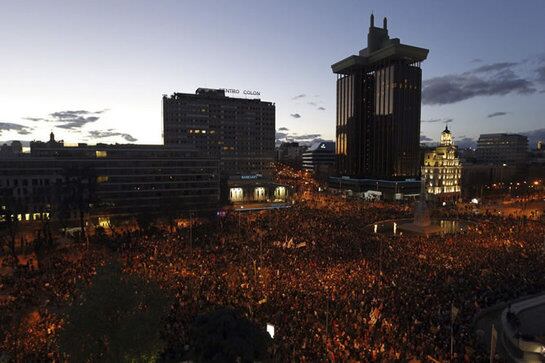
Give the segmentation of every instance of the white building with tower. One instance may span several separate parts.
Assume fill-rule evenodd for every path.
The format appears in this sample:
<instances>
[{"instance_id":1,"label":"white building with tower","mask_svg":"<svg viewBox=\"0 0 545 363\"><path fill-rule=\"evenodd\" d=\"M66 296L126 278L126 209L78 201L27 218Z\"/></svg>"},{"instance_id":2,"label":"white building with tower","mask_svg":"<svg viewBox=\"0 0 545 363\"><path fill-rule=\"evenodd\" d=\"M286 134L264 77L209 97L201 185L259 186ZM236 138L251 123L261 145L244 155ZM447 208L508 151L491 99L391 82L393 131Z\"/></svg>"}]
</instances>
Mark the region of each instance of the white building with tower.
<instances>
[{"instance_id":1,"label":"white building with tower","mask_svg":"<svg viewBox=\"0 0 545 363\"><path fill-rule=\"evenodd\" d=\"M458 198L461 194L461 165L457 153L457 148L454 144L452 135L447 125L441 135L440 144L432 151L425 153L424 164L422 168L422 175L425 180L427 193L441 198Z\"/></svg>"}]
</instances>

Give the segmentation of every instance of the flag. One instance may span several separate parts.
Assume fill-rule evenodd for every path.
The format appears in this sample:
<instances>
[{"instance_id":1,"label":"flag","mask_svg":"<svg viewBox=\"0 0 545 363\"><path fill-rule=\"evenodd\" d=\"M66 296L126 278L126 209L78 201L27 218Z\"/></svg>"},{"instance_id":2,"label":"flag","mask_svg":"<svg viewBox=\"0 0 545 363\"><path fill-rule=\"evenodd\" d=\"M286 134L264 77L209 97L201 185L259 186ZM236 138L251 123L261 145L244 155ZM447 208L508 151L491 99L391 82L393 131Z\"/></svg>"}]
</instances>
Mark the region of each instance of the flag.
<instances>
[{"instance_id":1,"label":"flag","mask_svg":"<svg viewBox=\"0 0 545 363\"><path fill-rule=\"evenodd\" d=\"M458 308L453 305L451 307L451 321L454 322L459 312L459 308Z\"/></svg>"},{"instance_id":2,"label":"flag","mask_svg":"<svg viewBox=\"0 0 545 363\"><path fill-rule=\"evenodd\" d=\"M491 331L490 358L490 363L493 363L496 351L497 339L497 332L495 328L494 324L492 324Z\"/></svg>"}]
</instances>

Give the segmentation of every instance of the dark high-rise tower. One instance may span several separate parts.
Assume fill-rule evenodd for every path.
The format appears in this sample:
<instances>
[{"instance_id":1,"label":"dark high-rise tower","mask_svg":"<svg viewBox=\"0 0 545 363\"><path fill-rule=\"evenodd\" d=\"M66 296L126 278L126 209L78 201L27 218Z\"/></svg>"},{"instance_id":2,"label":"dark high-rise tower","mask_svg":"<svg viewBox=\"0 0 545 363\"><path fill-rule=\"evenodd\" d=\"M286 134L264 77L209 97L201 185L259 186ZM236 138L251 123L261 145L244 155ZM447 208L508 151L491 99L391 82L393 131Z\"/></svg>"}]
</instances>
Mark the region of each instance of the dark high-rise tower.
<instances>
[{"instance_id":1,"label":"dark high-rise tower","mask_svg":"<svg viewBox=\"0 0 545 363\"><path fill-rule=\"evenodd\" d=\"M429 50L403 44L397 38L389 39L386 17L382 28L375 27L372 14L367 48L332 65L332 70L337 76L336 154L337 170L339 175L357 178L400 180L415 178L420 175L419 141L420 137L421 85L422 79L420 63L427 58Z\"/></svg>"}]
</instances>

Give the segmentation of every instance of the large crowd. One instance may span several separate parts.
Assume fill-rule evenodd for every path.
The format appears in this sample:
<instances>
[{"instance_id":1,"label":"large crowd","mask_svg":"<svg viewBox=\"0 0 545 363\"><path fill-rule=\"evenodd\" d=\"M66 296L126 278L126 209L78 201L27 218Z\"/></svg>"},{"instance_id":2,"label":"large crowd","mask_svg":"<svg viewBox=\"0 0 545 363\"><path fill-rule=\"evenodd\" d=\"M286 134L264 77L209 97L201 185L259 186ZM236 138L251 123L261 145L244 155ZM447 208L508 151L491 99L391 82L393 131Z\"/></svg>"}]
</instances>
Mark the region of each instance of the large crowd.
<instances>
[{"instance_id":1,"label":"large crowd","mask_svg":"<svg viewBox=\"0 0 545 363\"><path fill-rule=\"evenodd\" d=\"M488 355L473 331L474 318L484 309L500 302L545 290L545 224L541 221L522 220L496 215L474 217L472 210L455 212L457 217L471 217L479 222L462 233L455 235L424 237L413 235L391 236L374 234L368 225L379 220L410 217L410 205L382 202L364 202L316 191L321 187L304 175L285 173L282 182L294 184L292 191L299 200L291 208L239 214L228 214L221 223L208 222L189 230L142 232L120 232L109 237L121 246L115 251L93 245L75 245L44 258L38 271L20 271L1 283L2 294L12 297L0 304L0 350L19 360L59 357L54 337L63 324L58 312L74 297L77 283L89 281L98 267L113 258L122 263L127 273L139 274L155 281L175 295L175 302L165 323L163 335L167 343L165 358L176 357L178 348L189 344L188 328L197 314L224 306L234 307L261 326L272 324L275 328L272 351L277 361L427 361L482 361ZM451 324L454 338L453 356L450 355ZM453 321L453 306L458 312Z\"/></svg>"}]
</instances>

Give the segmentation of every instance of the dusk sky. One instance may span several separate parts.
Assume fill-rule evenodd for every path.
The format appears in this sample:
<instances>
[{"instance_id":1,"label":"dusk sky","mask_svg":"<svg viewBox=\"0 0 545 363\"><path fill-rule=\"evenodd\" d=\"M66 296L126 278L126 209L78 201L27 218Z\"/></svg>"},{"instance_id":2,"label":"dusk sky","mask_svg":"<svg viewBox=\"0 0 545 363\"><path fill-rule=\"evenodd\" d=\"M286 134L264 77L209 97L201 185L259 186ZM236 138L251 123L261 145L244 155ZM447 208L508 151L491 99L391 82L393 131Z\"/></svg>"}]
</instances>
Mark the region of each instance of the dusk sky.
<instances>
[{"instance_id":1,"label":"dusk sky","mask_svg":"<svg viewBox=\"0 0 545 363\"><path fill-rule=\"evenodd\" d=\"M306 141L318 138L335 139L335 76L329 66L365 47L370 13L374 12L378 25L387 15L390 37L400 38L403 43L431 49L428 58L423 64L422 136L437 140L446 120L456 139L477 138L480 133L501 132L527 132L531 141L545 136L545 4L544 0L428 1L241 1L188 1L7 1L3 0L0 13L0 140L46 140L50 131L54 131L58 139L73 142L117 142L162 143L161 96L175 92L194 92L198 87L247 89L260 91L262 100L276 102L276 126L280 136Z\"/></svg>"}]
</instances>

